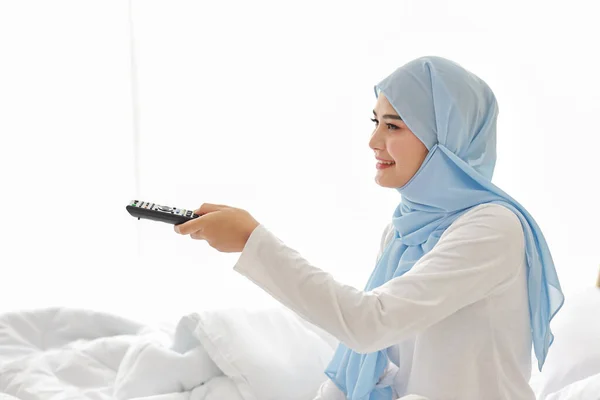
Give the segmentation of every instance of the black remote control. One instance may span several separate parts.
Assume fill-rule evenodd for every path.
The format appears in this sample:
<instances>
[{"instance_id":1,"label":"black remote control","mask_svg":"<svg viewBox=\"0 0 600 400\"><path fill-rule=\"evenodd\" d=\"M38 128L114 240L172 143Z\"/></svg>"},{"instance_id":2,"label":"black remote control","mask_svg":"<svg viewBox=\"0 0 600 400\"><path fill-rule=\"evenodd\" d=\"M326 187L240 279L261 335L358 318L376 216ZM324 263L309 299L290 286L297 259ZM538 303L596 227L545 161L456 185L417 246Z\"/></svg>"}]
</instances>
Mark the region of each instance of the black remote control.
<instances>
[{"instance_id":1,"label":"black remote control","mask_svg":"<svg viewBox=\"0 0 600 400\"><path fill-rule=\"evenodd\" d=\"M176 225L178 225L196 218L200 216L195 214L194 215L193 211L172 207L160 205L154 203L135 200L132 200L126 208L129 213L134 217L138 218L138 220L142 218L150 220L158 221Z\"/></svg>"}]
</instances>

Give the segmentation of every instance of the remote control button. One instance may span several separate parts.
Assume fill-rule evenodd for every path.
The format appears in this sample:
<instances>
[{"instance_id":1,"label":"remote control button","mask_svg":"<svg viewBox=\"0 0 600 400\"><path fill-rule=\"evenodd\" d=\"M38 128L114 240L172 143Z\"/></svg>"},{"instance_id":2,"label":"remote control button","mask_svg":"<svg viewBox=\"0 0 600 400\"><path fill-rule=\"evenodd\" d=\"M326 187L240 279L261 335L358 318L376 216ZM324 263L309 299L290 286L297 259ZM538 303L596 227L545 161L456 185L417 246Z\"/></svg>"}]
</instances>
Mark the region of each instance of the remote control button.
<instances>
[{"instance_id":1,"label":"remote control button","mask_svg":"<svg viewBox=\"0 0 600 400\"><path fill-rule=\"evenodd\" d=\"M158 208L162 211L168 212L172 210L172 208L167 206L159 206Z\"/></svg>"}]
</instances>

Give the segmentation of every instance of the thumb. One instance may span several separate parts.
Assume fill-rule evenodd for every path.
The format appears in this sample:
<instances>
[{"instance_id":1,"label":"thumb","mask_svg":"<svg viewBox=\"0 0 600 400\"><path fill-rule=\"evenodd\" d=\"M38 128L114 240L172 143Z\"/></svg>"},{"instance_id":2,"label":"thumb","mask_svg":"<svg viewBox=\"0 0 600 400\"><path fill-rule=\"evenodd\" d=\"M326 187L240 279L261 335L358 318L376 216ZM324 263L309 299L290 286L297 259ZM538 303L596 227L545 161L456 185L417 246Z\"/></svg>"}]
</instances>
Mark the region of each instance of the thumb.
<instances>
[{"instance_id":1,"label":"thumb","mask_svg":"<svg viewBox=\"0 0 600 400\"><path fill-rule=\"evenodd\" d=\"M218 211L223 209L230 208L230 207L223 205L208 203L203 203L200 208L199 208L193 212L198 215L203 215L211 212Z\"/></svg>"}]
</instances>

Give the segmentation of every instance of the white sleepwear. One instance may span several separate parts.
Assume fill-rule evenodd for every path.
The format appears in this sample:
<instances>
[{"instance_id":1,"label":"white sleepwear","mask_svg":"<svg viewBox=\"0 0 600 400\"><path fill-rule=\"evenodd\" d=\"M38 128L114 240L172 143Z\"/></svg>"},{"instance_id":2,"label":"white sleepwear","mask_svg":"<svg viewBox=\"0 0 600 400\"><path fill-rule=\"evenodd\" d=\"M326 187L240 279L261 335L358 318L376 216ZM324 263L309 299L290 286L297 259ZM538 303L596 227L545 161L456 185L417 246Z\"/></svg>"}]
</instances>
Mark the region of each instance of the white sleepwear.
<instances>
[{"instance_id":1,"label":"white sleepwear","mask_svg":"<svg viewBox=\"0 0 600 400\"><path fill-rule=\"evenodd\" d=\"M255 228L234 268L303 318L327 331L354 351L364 353L387 349L390 363L382 379L392 383L396 398L415 394L431 400L534 400L535 396L528 383L531 371L531 337L526 279L525 242L520 220L513 212L498 204L484 204L475 207L454 221L444 233L435 247L418 261L410 271L371 291L365 291L337 282L332 275L312 265L297 252L288 247L263 225ZM324 400L346 399L342 392L324 375L324 382L315 399ZM394 235L391 223L384 232L379 255Z\"/></svg>"}]
</instances>

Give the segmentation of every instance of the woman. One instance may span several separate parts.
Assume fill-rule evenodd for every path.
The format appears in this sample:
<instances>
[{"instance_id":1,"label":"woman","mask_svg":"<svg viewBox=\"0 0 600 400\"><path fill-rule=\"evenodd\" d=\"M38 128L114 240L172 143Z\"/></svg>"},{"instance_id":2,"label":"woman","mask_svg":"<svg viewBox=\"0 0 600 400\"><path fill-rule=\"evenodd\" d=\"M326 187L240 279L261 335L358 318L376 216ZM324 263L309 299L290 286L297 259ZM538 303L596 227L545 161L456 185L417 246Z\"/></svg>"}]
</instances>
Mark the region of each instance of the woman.
<instances>
[{"instance_id":1,"label":"woman","mask_svg":"<svg viewBox=\"0 0 600 400\"><path fill-rule=\"evenodd\" d=\"M398 190L402 198L384 235L379 259L364 291L338 283L329 274L313 266L289 248L244 210L206 203L196 211L203 216L174 228L178 232L205 241L222 252L243 252L234 268L302 317L334 335L341 342L326 372L328 378L321 387L316 399L387 400L413 394L429 399L485 400L490 399L531 400L535 398L529 385L532 341L540 370L553 338L548 323L562 305L564 299L548 247L540 229L527 211L515 200L491 183L495 162L496 124L498 109L495 96L485 82L452 61L437 57L423 57L405 64L374 87L377 101L373 112L375 127L369 144L377 159L377 184Z\"/></svg>"}]
</instances>

